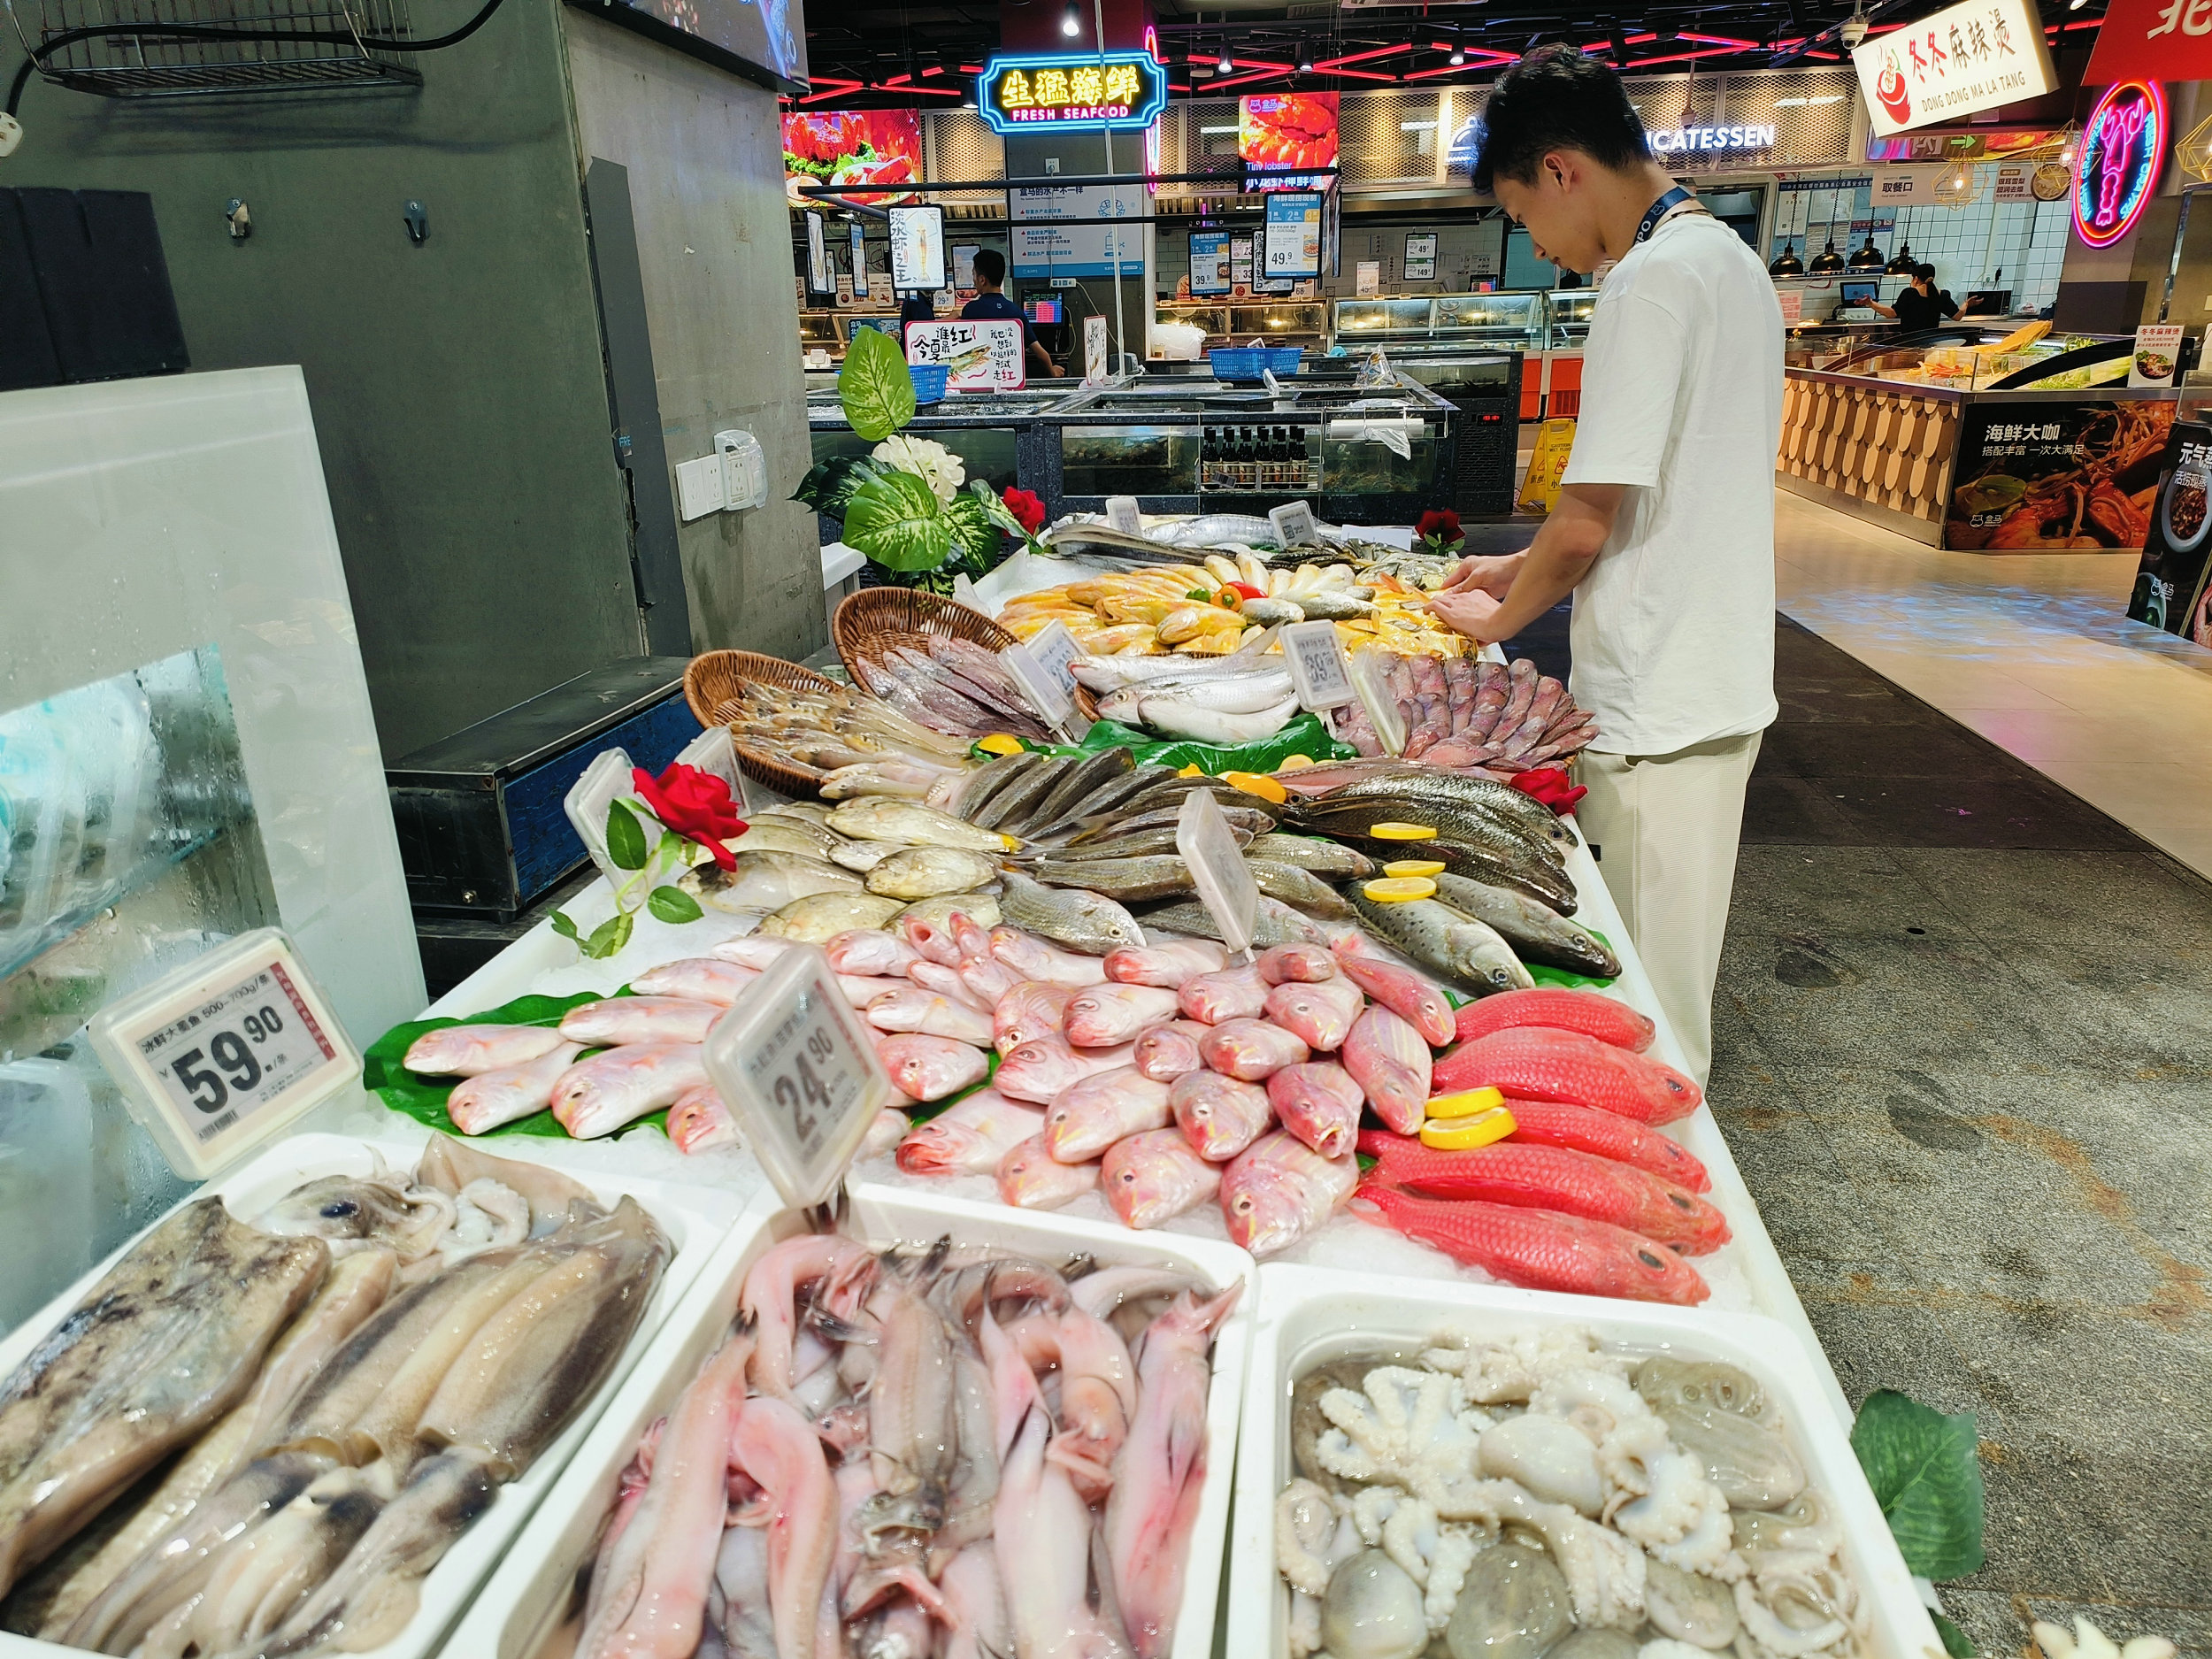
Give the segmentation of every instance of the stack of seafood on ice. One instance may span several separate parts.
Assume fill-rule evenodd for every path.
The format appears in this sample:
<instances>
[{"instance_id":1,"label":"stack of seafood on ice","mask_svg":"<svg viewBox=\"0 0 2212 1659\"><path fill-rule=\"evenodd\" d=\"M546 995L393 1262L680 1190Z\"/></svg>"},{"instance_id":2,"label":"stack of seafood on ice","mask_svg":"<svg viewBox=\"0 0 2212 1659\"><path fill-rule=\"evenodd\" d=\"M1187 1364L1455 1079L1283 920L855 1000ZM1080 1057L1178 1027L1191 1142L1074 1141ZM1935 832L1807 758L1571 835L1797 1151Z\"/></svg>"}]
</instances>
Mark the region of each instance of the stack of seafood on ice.
<instances>
[{"instance_id":1,"label":"stack of seafood on ice","mask_svg":"<svg viewBox=\"0 0 2212 1659\"><path fill-rule=\"evenodd\" d=\"M187 1202L143 1236L50 1331L19 1333L19 1360L0 1396L0 1627L76 1648L152 1659L207 1659L369 1650L406 1636L420 1653L445 1627L419 1608L425 1577L597 1398L635 1336L672 1253L662 1226L631 1197L608 1207L571 1179L434 1136L415 1171L317 1178L244 1219L215 1195ZM510 1524L538 1495L509 1500Z\"/></svg>"}]
</instances>

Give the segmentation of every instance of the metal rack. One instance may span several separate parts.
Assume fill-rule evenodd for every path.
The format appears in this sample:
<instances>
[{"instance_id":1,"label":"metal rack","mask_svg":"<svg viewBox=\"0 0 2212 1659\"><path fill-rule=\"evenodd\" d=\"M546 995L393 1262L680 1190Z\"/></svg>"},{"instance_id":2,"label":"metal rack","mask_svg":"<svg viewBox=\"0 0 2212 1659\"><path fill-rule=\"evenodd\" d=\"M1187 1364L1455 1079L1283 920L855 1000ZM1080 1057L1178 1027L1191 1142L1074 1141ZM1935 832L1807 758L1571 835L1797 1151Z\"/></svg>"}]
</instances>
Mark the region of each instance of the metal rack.
<instances>
[{"instance_id":1,"label":"metal rack","mask_svg":"<svg viewBox=\"0 0 2212 1659\"><path fill-rule=\"evenodd\" d=\"M403 56L365 44L367 41L411 39L413 32L405 0L40 0L35 50L44 78L80 91L118 99L420 85L420 74ZM175 32L181 29L233 30L265 38L195 38ZM84 28L128 30L72 39Z\"/></svg>"}]
</instances>

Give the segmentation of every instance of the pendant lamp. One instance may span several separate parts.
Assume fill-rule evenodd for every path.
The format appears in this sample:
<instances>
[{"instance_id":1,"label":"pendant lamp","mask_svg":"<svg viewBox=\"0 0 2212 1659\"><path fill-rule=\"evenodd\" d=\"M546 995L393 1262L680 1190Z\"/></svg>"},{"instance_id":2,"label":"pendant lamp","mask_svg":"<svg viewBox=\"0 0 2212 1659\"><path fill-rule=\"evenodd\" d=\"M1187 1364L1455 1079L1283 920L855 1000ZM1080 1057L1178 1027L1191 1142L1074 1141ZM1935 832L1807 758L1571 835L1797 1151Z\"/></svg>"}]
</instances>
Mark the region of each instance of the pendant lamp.
<instances>
[{"instance_id":1,"label":"pendant lamp","mask_svg":"<svg viewBox=\"0 0 2212 1659\"><path fill-rule=\"evenodd\" d=\"M1770 265L1770 275L1778 277L1793 277L1804 275L1805 270L1804 264L1794 252L1793 242L1786 242L1785 250Z\"/></svg>"},{"instance_id":2,"label":"pendant lamp","mask_svg":"<svg viewBox=\"0 0 2212 1659\"><path fill-rule=\"evenodd\" d=\"M1872 272L1879 269L1882 264L1882 257L1873 242L1870 230L1863 244L1853 251L1847 262L1847 270L1855 273Z\"/></svg>"},{"instance_id":3,"label":"pendant lamp","mask_svg":"<svg viewBox=\"0 0 2212 1659\"><path fill-rule=\"evenodd\" d=\"M1897 252L1884 267L1885 274L1910 276L1916 269L1917 262L1911 251L1909 241L1901 241Z\"/></svg>"},{"instance_id":4,"label":"pendant lamp","mask_svg":"<svg viewBox=\"0 0 2212 1659\"><path fill-rule=\"evenodd\" d=\"M1812 260L1807 267L1808 273L1817 276L1832 275L1842 272L1845 265L1843 256L1837 252L1832 237L1826 243L1824 250Z\"/></svg>"}]
</instances>

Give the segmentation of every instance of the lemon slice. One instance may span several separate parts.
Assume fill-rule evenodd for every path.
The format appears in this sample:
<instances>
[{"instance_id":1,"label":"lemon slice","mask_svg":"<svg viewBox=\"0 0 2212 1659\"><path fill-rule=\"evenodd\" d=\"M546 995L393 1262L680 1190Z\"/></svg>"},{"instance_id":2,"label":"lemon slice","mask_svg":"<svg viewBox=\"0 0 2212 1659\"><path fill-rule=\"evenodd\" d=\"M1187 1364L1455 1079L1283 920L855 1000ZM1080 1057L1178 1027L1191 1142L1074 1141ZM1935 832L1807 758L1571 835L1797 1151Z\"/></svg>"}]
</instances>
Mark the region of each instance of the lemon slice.
<instances>
[{"instance_id":1,"label":"lemon slice","mask_svg":"<svg viewBox=\"0 0 2212 1659\"><path fill-rule=\"evenodd\" d=\"M1295 753L1282 758L1276 770L1279 772L1299 770L1310 767L1315 764L1313 758L1302 753Z\"/></svg>"},{"instance_id":2,"label":"lemon slice","mask_svg":"<svg viewBox=\"0 0 2212 1659\"><path fill-rule=\"evenodd\" d=\"M1427 876L1397 877L1371 880L1362 888L1365 897L1378 902L1398 902L1425 899L1432 896L1437 890L1435 882Z\"/></svg>"},{"instance_id":3,"label":"lemon slice","mask_svg":"<svg viewBox=\"0 0 2212 1659\"><path fill-rule=\"evenodd\" d=\"M997 733L979 739L975 747L994 755L1002 757L1022 753L1025 747L1019 740L1008 733Z\"/></svg>"},{"instance_id":4,"label":"lemon slice","mask_svg":"<svg viewBox=\"0 0 2212 1659\"><path fill-rule=\"evenodd\" d=\"M1517 1125L1511 1113L1502 1107L1465 1117L1425 1122L1419 1137L1424 1146L1436 1149L1469 1149L1491 1144L1514 1133Z\"/></svg>"},{"instance_id":5,"label":"lemon slice","mask_svg":"<svg viewBox=\"0 0 2212 1659\"><path fill-rule=\"evenodd\" d=\"M1438 833L1434 827L1409 823L1390 821L1373 824L1366 833L1371 838L1386 841L1413 841L1434 839Z\"/></svg>"},{"instance_id":6,"label":"lemon slice","mask_svg":"<svg viewBox=\"0 0 2212 1659\"><path fill-rule=\"evenodd\" d=\"M1494 1087L1486 1087L1431 1098L1425 1106L1429 1118L1459 1118L1504 1107L1505 1101L1502 1091Z\"/></svg>"},{"instance_id":7,"label":"lemon slice","mask_svg":"<svg viewBox=\"0 0 2212 1659\"><path fill-rule=\"evenodd\" d=\"M1413 878L1432 877L1444 872L1448 866L1441 861L1420 859L1392 861L1383 866L1385 875L1394 878Z\"/></svg>"},{"instance_id":8,"label":"lemon slice","mask_svg":"<svg viewBox=\"0 0 2212 1659\"><path fill-rule=\"evenodd\" d=\"M1180 770L1177 775L1185 778L1195 777L1203 775L1202 768L1195 764L1192 764Z\"/></svg>"},{"instance_id":9,"label":"lemon slice","mask_svg":"<svg viewBox=\"0 0 2212 1659\"><path fill-rule=\"evenodd\" d=\"M1229 771L1220 774L1222 780L1239 790L1278 804L1286 803L1288 791L1272 777L1242 771Z\"/></svg>"}]
</instances>

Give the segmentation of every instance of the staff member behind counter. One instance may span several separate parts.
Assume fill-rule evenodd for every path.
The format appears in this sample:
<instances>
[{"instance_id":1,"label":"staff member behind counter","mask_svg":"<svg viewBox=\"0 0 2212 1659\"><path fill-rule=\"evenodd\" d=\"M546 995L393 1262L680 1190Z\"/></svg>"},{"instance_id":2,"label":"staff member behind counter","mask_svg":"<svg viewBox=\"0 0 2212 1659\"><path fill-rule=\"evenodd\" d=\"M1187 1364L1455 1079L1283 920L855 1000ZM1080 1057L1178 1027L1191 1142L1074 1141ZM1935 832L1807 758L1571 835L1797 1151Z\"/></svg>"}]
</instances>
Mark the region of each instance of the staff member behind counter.
<instances>
[{"instance_id":1,"label":"staff member behind counter","mask_svg":"<svg viewBox=\"0 0 2212 1659\"><path fill-rule=\"evenodd\" d=\"M1909 284L1897 295L1893 307L1870 301L1870 309L1900 323L1901 332L1911 333L1933 328L1943 321L1957 318L1960 309L1947 290L1939 290L1935 287L1936 269L1932 264L1923 264L1916 267Z\"/></svg>"},{"instance_id":2,"label":"staff member behind counter","mask_svg":"<svg viewBox=\"0 0 2212 1659\"><path fill-rule=\"evenodd\" d=\"M1020 321L1025 350L1039 373L1053 377L1062 377L1065 373L1035 337L1025 314L1002 291L1007 268L1004 256L994 249L980 249L974 257L973 268L978 296L965 304L961 313L963 319L1010 319Z\"/></svg>"}]
</instances>

